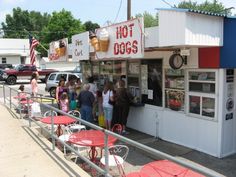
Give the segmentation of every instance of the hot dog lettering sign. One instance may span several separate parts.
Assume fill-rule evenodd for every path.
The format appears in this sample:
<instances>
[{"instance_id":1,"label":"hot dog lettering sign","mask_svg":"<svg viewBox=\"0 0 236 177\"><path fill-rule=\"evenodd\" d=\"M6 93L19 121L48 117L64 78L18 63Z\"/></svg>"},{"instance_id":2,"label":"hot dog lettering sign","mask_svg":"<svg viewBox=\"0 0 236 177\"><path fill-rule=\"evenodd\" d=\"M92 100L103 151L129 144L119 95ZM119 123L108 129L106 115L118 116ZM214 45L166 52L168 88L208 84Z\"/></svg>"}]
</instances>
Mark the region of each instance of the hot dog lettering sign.
<instances>
[{"instance_id":1,"label":"hot dog lettering sign","mask_svg":"<svg viewBox=\"0 0 236 177\"><path fill-rule=\"evenodd\" d=\"M130 41L118 43L119 42L114 43L114 55L117 55L122 54L122 55L126 53L127 54L136 54L138 51L138 41L135 39ZM128 25L123 25L116 27L116 39L124 39L128 38L128 37L132 39L133 35L133 31L134 23L132 23Z\"/></svg>"},{"instance_id":2,"label":"hot dog lettering sign","mask_svg":"<svg viewBox=\"0 0 236 177\"><path fill-rule=\"evenodd\" d=\"M104 38L105 35L108 39L106 40L109 41L107 50L101 50L96 52L96 55L97 59L112 58L142 58L144 54L144 42L143 37L144 39L143 33L144 29L143 24L143 18L139 18L135 19L132 19L132 20L116 24L106 27L98 29L97 28L96 35L99 38L97 39ZM101 44L100 42L100 46L101 48Z\"/></svg>"}]
</instances>

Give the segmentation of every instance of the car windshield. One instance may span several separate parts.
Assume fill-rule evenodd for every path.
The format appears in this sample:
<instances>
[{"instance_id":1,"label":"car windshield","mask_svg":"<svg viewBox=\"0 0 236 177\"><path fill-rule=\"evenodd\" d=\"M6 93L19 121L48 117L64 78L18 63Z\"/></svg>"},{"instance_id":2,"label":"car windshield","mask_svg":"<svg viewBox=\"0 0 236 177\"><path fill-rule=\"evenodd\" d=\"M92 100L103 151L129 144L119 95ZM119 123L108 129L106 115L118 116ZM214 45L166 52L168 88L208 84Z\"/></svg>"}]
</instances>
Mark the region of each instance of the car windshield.
<instances>
[{"instance_id":1,"label":"car windshield","mask_svg":"<svg viewBox=\"0 0 236 177\"><path fill-rule=\"evenodd\" d=\"M15 70L19 70L18 71L24 66L20 65L17 65L15 68Z\"/></svg>"}]
</instances>

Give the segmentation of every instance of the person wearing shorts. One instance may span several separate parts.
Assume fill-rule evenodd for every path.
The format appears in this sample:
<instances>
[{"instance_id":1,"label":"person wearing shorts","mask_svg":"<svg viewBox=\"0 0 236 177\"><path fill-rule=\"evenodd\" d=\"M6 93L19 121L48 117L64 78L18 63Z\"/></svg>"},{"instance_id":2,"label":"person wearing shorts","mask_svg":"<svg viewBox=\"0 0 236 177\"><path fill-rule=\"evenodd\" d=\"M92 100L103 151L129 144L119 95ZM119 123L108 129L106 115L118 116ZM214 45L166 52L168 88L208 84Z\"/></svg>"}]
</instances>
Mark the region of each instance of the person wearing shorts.
<instances>
[{"instance_id":1,"label":"person wearing shorts","mask_svg":"<svg viewBox=\"0 0 236 177\"><path fill-rule=\"evenodd\" d=\"M109 101L114 101L114 99L113 84L111 82L107 82L105 85L104 90L102 94L103 100L103 108L105 120L106 129L111 130L111 124L113 112L113 105L109 103L111 102Z\"/></svg>"}]
</instances>

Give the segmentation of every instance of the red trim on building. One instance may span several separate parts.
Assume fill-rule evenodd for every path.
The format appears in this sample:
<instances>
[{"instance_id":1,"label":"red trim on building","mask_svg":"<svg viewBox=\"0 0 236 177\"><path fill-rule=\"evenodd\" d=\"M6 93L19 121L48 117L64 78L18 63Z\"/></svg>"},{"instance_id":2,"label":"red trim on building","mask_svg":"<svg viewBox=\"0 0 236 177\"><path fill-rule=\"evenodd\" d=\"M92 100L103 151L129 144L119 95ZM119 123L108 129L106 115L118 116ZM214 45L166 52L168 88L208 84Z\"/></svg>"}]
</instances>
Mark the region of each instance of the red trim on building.
<instances>
[{"instance_id":1,"label":"red trim on building","mask_svg":"<svg viewBox=\"0 0 236 177\"><path fill-rule=\"evenodd\" d=\"M208 48L199 48L198 52L199 54L199 68L220 68L220 47L210 47Z\"/></svg>"}]
</instances>

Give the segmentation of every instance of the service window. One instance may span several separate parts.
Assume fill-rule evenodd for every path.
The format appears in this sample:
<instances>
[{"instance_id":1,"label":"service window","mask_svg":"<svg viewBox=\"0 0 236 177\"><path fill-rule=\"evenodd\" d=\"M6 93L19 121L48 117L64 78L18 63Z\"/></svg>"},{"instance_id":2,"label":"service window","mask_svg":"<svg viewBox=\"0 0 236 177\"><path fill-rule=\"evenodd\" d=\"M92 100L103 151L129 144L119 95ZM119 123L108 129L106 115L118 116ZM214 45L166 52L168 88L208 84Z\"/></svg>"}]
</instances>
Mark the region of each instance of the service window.
<instances>
[{"instance_id":1,"label":"service window","mask_svg":"<svg viewBox=\"0 0 236 177\"><path fill-rule=\"evenodd\" d=\"M188 70L188 93L187 97L189 105L188 106L188 113L195 116L204 118L208 119L212 119L216 118L217 92L218 87L217 84L217 71L215 70L200 70L194 71L190 70L189 72Z\"/></svg>"},{"instance_id":2,"label":"service window","mask_svg":"<svg viewBox=\"0 0 236 177\"><path fill-rule=\"evenodd\" d=\"M184 111L185 107L185 82L184 75L185 77L184 70L185 69L166 69L164 70L165 74L165 107L175 111Z\"/></svg>"},{"instance_id":3,"label":"service window","mask_svg":"<svg viewBox=\"0 0 236 177\"><path fill-rule=\"evenodd\" d=\"M147 60L142 60L141 65L141 77L142 83L141 81L142 93L142 102L148 104L159 106L161 106L163 105L162 94L163 96L162 89L162 74L163 76L162 69L162 60L160 59L151 59Z\"/></svg>"}]
</instances>

